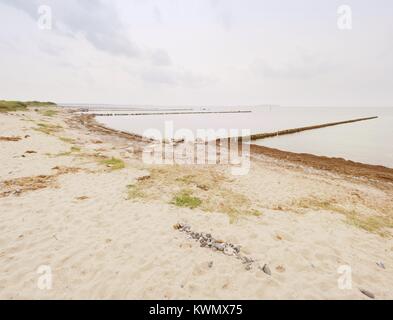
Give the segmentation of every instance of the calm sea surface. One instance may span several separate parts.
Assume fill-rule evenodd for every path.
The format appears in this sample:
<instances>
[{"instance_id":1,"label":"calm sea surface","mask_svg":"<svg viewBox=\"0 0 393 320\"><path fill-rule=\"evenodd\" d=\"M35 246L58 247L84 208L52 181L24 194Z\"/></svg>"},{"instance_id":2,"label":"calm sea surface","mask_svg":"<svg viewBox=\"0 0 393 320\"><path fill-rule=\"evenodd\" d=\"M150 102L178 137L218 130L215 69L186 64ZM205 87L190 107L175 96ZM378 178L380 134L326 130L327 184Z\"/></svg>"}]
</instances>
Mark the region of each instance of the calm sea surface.
<instances>
[{"instance_id":1,"label":"calm sea surface","mask_svg":"<svg viewBox=\"0 0 393 320\"><path fill-rule=\"evenodd\" d=\"M237 108L194 108L195 111L248 110L252 113L216 114L140 115L130 116L98 116L97 120L108 127L133 133L144 135L147 129L158 129L164 134L166 121L173 125L175 131L181 129L189 129L195 132L199 129L224 129L228 130L233 129L249 129L252 134L271 132L287 129L371 116L378 116L378 119L330 127L288 135L254 141L255 144L276 148L282 150L343 158L366 163L382 165L393 168L393 108L315 108L293 107L255 107L249 108L245 107Z\"/></svg>"}]
</instances>

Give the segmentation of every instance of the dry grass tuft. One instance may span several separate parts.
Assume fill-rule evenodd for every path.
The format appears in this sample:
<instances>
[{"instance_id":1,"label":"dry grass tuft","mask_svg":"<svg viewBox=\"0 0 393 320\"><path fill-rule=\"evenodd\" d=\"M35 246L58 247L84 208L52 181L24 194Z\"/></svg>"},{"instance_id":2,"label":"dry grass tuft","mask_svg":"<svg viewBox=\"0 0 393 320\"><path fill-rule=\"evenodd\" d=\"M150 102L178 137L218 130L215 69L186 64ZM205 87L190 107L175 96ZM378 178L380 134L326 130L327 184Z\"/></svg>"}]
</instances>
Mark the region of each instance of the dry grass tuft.
<instances>
[{"instance_id":1,"label":"dry grass tuft","mask_svg":"<svg viewBox=\"0 0 393 320\"><path fill-rule=\"evenodd\" d=\"M14 195L18 196L26 192L38 190L56 186L56 182L58 177L65 174L75 173L83 170L79 168L67 167L55 167L52 169L58 171L54 174L50 175L42 175L12 179L4 181L0 183L0 198L9 196Z\"/></svg>"},{"instance_id":2,"label":"dry grass tuft","mask_svg":"<svg viewBox=\"0 0 393 320\"><path fill-rule=\"evenodd\" d=\"M42 115L46 117L52 117L58 114L58 111L53 109L49 109L47 110L39 110L38 112Z\"/></svg>"},{"instance_id":3,"label":"dry grass tuft","mask_svg":"<svg viewBox=\"0 0 393 320\"><path fill-rule=\"evenodd\" d=\"M210 166L202 166L200 165L192 166L168 165L149 167L150 175L139 178L135 184L128 186L128 195L129 199L160 200L182 207L197 208L207 212L219 212L226 213L230 218L232 222L242 216L249 215L261 216L261 213L247 196L232 190L229 184L231 180L222 172Z\"/></svg>"},{"instance_id":4,"label":"dry grass tuft","mask_svg":"<svg viewBox=\"0 0 393 320\"><path fill-rule=\"evenodd\" d=\"M76 167L75 167L57 166L51 169L57 171L57 175L61 175L65 174L76 173L83 171L83 169Z\"/></svg>"},{"instance_id":5,"label":"dry grass tuft","mask_svg":"<svg viewBox=\"0 0 393 320\"><path fill-rule=\"evenodd\" d=\"M38 127L36 128L34 128L34 130L50 135L58 132L62 129L64 129L61 126L57 125L55 125L47 123L37 123Z\"/></svg>"},{"instance_id":6,"label":"dry grass tuft","mask_svg":"<svg viewBox=\"0 0 393 320\"><path fill-rule=\"evenodd\" d=\"M22 193L46 188L53 185L57 176L51 175L38 175L40 176L25 177L13 179L5 181L0 184L0 188L3 189L0 193L0 197L5 197L13 194L15 195L19 195Z\"/></svg>"},{"instance_id":7,"label":"dry grass tuft","mask_svg":"<svg viewBox=\"0 0 393 320\"><path fill-rule=\"evenodd\" d=\"M66 156L70 156L75 154L79 154L77 153L81 152L81 148L76 146L72 146L69 151L60 153L55 155L55 156L59 157Z\"/></svg>"},{"instance_id":8,"label":"dry grass tuft","mask_svg":"<svg viewBox=\"0 0 393 320\"><path fill-rule=\"evenodd\" d=\"M59 139L63 142L73 144L76 142L75 139L70 138L66 137L59 137Z\"/></svg>"},{"instance_id":9,"label":"dry grass tuft","mask_svg":"<svg viewBox=\"0 0 393 320\"><path fill-rule=\"evenodd\" d=\"M391 234L388 229L393 227L393 217L389 210L382 210L383 212L364 214L359 213L352 208L349 208L339 204L336 199L329 199L321 200L313 198L305 198L293 202L291 211L300 212L304 212L305 210L326 211L338 213L345 216L347 223L354 226L369 232L377 234L383 237L389 237Z\"/></svg>"},{"instance_id":10,"label":"dry grass tuft","mask_svg":"<svg viewBox=\"0 0 393 320\"><path fill-rule=\"evenodd\" d=\"M21 137L15 136L14 137L0 136L0 141L12 142L16 142L21 140Z\"/></svg>"}]
</instances>

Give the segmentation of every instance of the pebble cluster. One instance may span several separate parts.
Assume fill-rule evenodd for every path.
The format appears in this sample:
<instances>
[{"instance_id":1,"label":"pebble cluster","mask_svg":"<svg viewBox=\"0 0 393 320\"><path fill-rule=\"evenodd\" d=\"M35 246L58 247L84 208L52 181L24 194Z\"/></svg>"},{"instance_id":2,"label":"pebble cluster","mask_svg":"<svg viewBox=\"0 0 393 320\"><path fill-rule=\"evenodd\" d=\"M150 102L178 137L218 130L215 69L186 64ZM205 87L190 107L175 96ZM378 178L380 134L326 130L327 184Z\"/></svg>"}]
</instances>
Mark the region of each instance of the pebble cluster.
<instances>
[{"instance_id":1,"label":"pebble cluster","mask_svg":"<svg viewBox=\"0 0 393 320\"><path fill-rule=\"evenodd\" d=\"M222 252L224 254L228 256L232 256L241 261L245 266L245 270L251 270L253 266L256 266L256 261L253 259L242 254L240 245L235 245L231 243L220 240L215 239L211 234L202 232L193 232L190 226L186 224L178 223L174 225L174 229L185 233L191 239L193 239L200 243L200 247L209 248L214 251ZM267 264L262 267L258 264L257 267L258 269L271 276L271 271Z\"/></svg>"}]
</instances>

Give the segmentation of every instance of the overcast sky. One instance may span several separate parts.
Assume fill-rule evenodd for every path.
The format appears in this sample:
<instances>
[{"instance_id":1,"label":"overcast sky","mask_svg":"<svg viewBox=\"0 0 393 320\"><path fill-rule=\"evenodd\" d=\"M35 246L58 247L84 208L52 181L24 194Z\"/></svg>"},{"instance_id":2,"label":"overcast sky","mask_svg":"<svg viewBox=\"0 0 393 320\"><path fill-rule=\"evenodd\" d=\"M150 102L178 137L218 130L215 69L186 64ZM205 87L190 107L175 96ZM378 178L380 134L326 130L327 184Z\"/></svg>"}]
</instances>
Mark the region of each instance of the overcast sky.
<instances>
[{"instance_id":1,"label":"overcast sky","mask_svg":"<svg viewBox=\"0 0 393 320\"><path fill-rule=\"evenodd\" d=\"M30 100L34 99L67 102L172 105L243 105L274 104L289 106L393 106L393 1L389 0L191 0L66 0L0 0L0 99ZM337 27L338 6L348 4L352 10L352 30L342 30ZM40 29L38 7L48 5L52 12L52 29Z\"/></svg>"}]
</instances>

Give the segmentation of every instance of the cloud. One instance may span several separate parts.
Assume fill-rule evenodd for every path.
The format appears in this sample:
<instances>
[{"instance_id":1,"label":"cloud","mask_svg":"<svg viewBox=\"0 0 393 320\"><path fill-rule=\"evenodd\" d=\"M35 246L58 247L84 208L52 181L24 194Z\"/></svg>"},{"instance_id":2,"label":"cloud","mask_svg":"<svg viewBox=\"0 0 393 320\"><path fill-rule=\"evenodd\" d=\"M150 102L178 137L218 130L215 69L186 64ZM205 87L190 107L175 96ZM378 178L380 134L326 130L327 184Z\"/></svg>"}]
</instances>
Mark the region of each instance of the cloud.
<instances>
[{"instance_id":1,"label":"cloud","mask_svg":"<svg viewBox=\"0 0 393 320\"><path fill-rule=\"evenodd\" d=\"M166 51L161 49L155 49L157 50L153 50L150 55L150 59L151 61L154 66L168 66L172 64L171 58L170 57Z\"/></svg>"},{"instance_id":2,"label":"cloud","mask_svg":"<svg viewBox=\"0 0 393 320\"><path fill-rule=\"evenodd\" d=\"M229 8L227 0L226 2L218 0L210 0L209 2L211 7L215 13L217 21L224 29L226 31L230 31L233 25L233 19L232 10Z\"/></svg>"},{"instance_id":3,"label":"cloud","mask_svg":"<svg viewBox=\"0 0 393 320\"><path fill-rule=\"evenodd\" d=\"M174 86L194 88L198 88L203 87L214 84L217 81L211 77L186 70L160 69L150 69L139 72L140 78L144 81L148 83L161 85Z\"/></svg>"},{"instance_id":4,"label":"cloud","mask_svg":"<svg viewBox=\"0 0 393 320\"><path fill-rule=\"evenodd\" d=\"M121 22L115 10L114 6L102 0L92 1L85 1L69 0L65 1L59 0L49 0L44 3L52 9L53 29L63 35L76 38L82 36L93 46L97 49L111 54L122 55L130 57L137 57L141 55L140 48L128 38L127 30ZM38 8L43 4L40 0L0 0L0 2L4 3L22 11L29 15L33 20L39 20Z\"/></svg>"},{"instance_id":5,"label":"cloud","mask_svg":"<svg viewBox=\"0 0 393 320\"><path fill-rule=\"evenodd\" d=\"M284 60L277 57L276 56L274 61L263 58L256 59L251 66L252 71L258 75L267 78L284 78L289 79L298 78L303 78L303 79L316 77L329 72L336 66L333 63L329 62L317 54L302 53L294 57L290 55Z\"/></svg>"},{"instance_id":6,"label":"cloud","mask_svg":"<svg viewBox=\"0 0 393 320\"><path fill-rule=\"evenodd\" d=\"M154 18L156 21L157 22L161 24L163 23L163 19L162 16L161 11L157 5L155 5L153 9L153 14Z\"/></svg>"}]
</instances>

